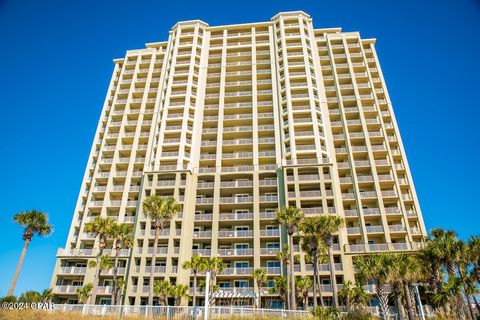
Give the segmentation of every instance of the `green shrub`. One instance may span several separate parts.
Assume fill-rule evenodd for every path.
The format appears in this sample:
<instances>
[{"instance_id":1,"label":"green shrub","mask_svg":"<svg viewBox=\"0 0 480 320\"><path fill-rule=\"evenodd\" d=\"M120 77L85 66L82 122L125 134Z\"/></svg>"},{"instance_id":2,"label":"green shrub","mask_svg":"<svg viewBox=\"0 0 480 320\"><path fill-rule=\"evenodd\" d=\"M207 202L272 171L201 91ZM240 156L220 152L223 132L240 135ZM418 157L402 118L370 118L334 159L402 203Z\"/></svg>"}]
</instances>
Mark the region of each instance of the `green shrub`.
<instances>
[{"instance_id":1,"label":"green shrub","mask_svg":"<svg viewBox=\"0 0 480 320\"><path fill-rule=\"evenodd\" d=\"M311 309L311 313L316 319L323 320L335 320L340 319L339 316L339 311L336 309L331 307L327 307L321 308L323 307L318 307L312 310Z\"/></svg>"},{"instance_id":2,"label":"green shrub","mask_svg":"<svg viewBox=\"0 0 480 320\"><path fill-rule=\"evenodd\" d=\"M5 302L12 303L17 302L17 298L14 296L6 296L0 299L0 300L3 304Z\"/></svg>"}]
</instances>

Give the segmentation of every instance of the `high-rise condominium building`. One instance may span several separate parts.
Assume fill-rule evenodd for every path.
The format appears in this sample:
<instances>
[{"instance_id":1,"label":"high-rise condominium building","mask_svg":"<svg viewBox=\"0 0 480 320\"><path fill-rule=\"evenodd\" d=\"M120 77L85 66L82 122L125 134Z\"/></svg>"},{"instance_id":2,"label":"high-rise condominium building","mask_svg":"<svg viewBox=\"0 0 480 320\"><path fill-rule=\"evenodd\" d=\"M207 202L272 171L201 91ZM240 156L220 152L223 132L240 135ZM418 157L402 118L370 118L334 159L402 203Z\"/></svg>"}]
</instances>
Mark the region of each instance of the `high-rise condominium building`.
<instances>
[{"instance_id":1,"label":"high-rise condominium building","mask_svg":"<svg viewBox=\"0 0 480 320\"><path fill-rule=\"evenodd\" d=\"M89 158L65 249L59 249L51 286L58 302L73 303L77 301L76 288L93 281L95 271L87 265L98 253L98 237L85 231L85 224L97 217L109 217L120 223L132 224L134 229L134 245L132 249L121 249L119 273L127 282L124 303L130 305L147 304L150 270L154 267L155 279L190 285L193 280L191 270L183 269L182 264L196 254L206 257L220 257L228 267L216 277L216 304L252 304L254 290L253 269L264 268L269 279L262 289L262 307L278 306L278 296L268 292L274 277L287 273L275 255L286 243L286 231L275 222L275 210L280 207L294 206L302 209L306 216L336 215L345 219L345 225L334 239L332 264L320 264L321 291L326 303L345 281L354 280L353 257L360 254L388 251L408 251L420 248L426 232L401 139L374 45L375 39L361 39L359 32L342 32L340 28L315 29L309 16L303 12L278 13L268 22L218 26L211 26L199 20L179 22L171 30L167 41L147 44L145 49L127 51L124 58L114 60L114 69ZM150 220L142 210L142 201L154 194L173 197L182 205L182 211L162 230L157 248L153 248L154 236ZM95 303L110 303L113 268L101 271ZM313 275L312 266L295 237L293 250L300 256L293 267L297 275ZM113 256L112 240L107 238L105 254ZM197 302L202 303L203 291L197 288ZM334 270L334 282L329 280L330 265ZM152 265L153 249L158 253Z\"/></svg>"}]
</instances>

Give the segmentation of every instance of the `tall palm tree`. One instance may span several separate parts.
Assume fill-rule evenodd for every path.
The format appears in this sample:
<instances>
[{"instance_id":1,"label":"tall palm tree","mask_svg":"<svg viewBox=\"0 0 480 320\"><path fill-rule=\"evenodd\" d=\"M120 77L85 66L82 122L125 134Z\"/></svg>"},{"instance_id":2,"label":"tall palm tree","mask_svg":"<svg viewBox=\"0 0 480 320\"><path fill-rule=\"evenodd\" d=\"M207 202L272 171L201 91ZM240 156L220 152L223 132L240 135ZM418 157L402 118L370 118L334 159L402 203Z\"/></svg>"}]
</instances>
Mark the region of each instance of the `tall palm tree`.
<instances>
[{"instance_id":1,"label":"tall palm tree","mask_svg":"<svg viewBox=\"0 0 480 320\"><path fill-rule=\"evenodd\" d=\"M459 246L457 265L459 277L462 281L463 285L463 294L467 303L469 315L470 319L475 319L475 315L471 303L471 292L475 291L472 287L471 277L469 275L469 270L474 262L478 257L472 256L472 252L469 244L463 241L459 241L458 248Z\"/></svg>"},{"instance_id":2,"label":"tall palm tree","mask_svg":"<svg viewBox=\"0 0 480 320\"><path fill-rule=\"evenodd\" d=\"M376 291L379 302L380 312L380 318L383 320L387 320L389 317L387 284L391 277L394 260L391 254L385 253L380 254L375 254L367 256L358 256L354 258L355 265L358 270L358 274L360 279L369 281L373 281L376 286Z\"/></svg>"},{"instance_id":3,"label":"tall palm tree","mask_svg":"<svg viewBox=\"0 0 480 320\"><path fill-rule=\"evenodd\" d=\"M257 268L253 271L252 276L256 284L258 296L257 300L255 304L257 308L261 308L261 292L262 286L266 283L267 279L266 273L264 269L260 268Z\"/></svg>"},{"instance_id":4,"label":"tall palm tree","mask_svg":"<svg viewBox=\"0 0 480 320\"><path fill-rule=\"evenodd\" d=\"M91 301L95 304L96 300L96 295L101 269L100 260L103 256L103 253L106 246L106 243L110 235L111 235L112 229L115 223L113 219L109 218L96 217L93 221L90 222L85 225L85 230L88 232L93 233L98 240L99 253L97 254L96 269L94 279L93 288L91 297Z\"/></svg>"},{"instance_id":5,"label":"tall palm tree","mask_svg":"<svg viewBox=\"0 0 480 320\"><path fill-rule=\"evenodd\" d=\"M469 244L470 250L472 256L472 260L474 269L474 277L476 278L477 282L480 282L480 236L471 236L468 243Z\"/></svg>"},{"instance_id":6,"label":"tall palm tree","mask_svg":"<svg viewBox=\"0 0 480 320\"><path fill-rule=\"evenodd\" d=\"M430 239L422 249L418 251L417 255L417 259L420 265L425 267L429 269L429 275L428 280L431 291L435 293L442 290L442 273L443 273L441 260L437 253L439 250L437 245L432 241Z\"/></svg>"},{"instance_id":7,"label":"tall palm tree","mask_svg":"<svg viewBox=\"0 0 480 320\"><path fill-rule=\"evenodd\" d=\"M281 300L283 304L283 308L285 308L286 301L288 292L287 293L287 288L288 282L287 278L283 276L277 276L273 278L273 286L267 291L272 294L278 294L280 299Z\"/></svg>"},{"instance_id":8,"label":"tall palm tree","mask_svg":"<svg viewBox=\"0 0 480 320\"><path fill-rule=\"evenodd\" d=\"M13 220L19 225L24 228L22 238L24 241L23 249L22 250L19 261L17 265L15 273L8 291L7 296L12 296L19 276L20 271L22 267L26 252L31 241L35 234L39 236L47 236L51 234L53 230L52 225L48 223L48 218L46 213L36 210L32 210L18 213L14 215Z\"/></svg>"},{"instance_id":9,"label":"tall palm tree","mask_svg":"<svg viewBox=\"0 0 480 320\"><path fill-rule=\"evenodd\" d=\"M162 280L155 280L153 286L153 294L159 298L159 303L162 307L163 306L167 305L167 299L171 292L171 286L170 282Z\"/></svg>"},{"instance_id":10,"label":"tall palm tree","mask_svg":"<svg viewBox=\"0 0 480 320\"><path fill-rule=\"evenodd\" d=\"M120 253L121 249L130 249L133 245L133 226L129 224L113 224L111 232L111 236L114 242L113 246L115 250L115 257L113 273L112 298L112 304L115 305L119 302L118 300L117 287L118 265Z\"/></svg>"},{"instance_id":11,"label":"tall palm tree","mask_svg":"<svg viewBox=\"0 0 480 320\"><path fill-rule=\"evenodd\" d=\"M317 287L319 292L321 306L324 307L323 297L322 296L318 268L318 261L319 251L322 246L322 238L321 231L322 233L321 225L319 222L320 217L318 216L316 217L309 217L305 218L303 223L299 227L300 239L301 237L302 250L305 251L312 260L314 277L313 280L313 307L316 308L317 306Z\"/></svg>"},{"instance_id":12,"label":"tall palm tree","mask_svg":"<svg viewBox=\"0 0 480 320\"><path fill-rule=\"evenodd\" d=\"M193 273L193 286L192 305L196 307L196 296L197 280L198 272L204 269L205 263L204 259L200 256L196 254L194 254L189 261L185 261L182 266L182 268L187 269L191 269Z\"/></svg>"},{"instance_id":13,"label":"tall palm tree","mask_svg":"<svg viewBox=\"0 0 480 320\"><path fill-rule=\"evenodd\" d=\"M432 238L430 241L435 249L434 253L441 262L447 273L449 278L456 277L462 260L462 254L466 251L464 243L457 238L457 234L453 231L440 228L435 228L430 231ZM448 311L450 302L456 305L455 311L457 312L459 316L463 318L464 314L467 312L463 297L464 292L461 289L453 300L448 300L446 307ZM443 293L448 292L453 293L457 291L453 290L444 290ZM453 283L452 280L449 285Z\"/></svg>"},{"instance_id":14,"label":"tall palm tree","mask_svg":"<svg viewBox=\"0 0 480 320\"><path fill-rule=\"evenodd\" d=\"M431 270L431 268L426 268L420 265L418 257L411 254L397 254L393 256L394 261L394 265L392 269L392 275L391 279L394 289L397 289L396 295L401 299L401 293L397 291L403 289L403 296L405 303L409 320L415 320L414 305L412 302L410 287L413 282L422 280L426 276L427 269ZM400 305L399 309L400 313L403 309L397 299L397 305Z\"/></svg>"},{"instance_id":15,"label":"tall palm tree","mask_svg":"<svg viewBox=\"0 0 480 320\"><path fill-rule=\"evenodd\" d=\"M216 286L216 279L217 275L225 270L226 266L222 259L217 257L213 257L215 258L205 258L204 261L204 265L203 270L209 272L210 272L210 289L209 287L210 294L213 294L215 290Z\"/></svg>"},{"instance_id":16,"label":"tall palm tree","mask_svg":"<svg viewBox=\"0 0 480 320\"><path fill-rule=\"evenodd\" d=\"M338 309L338 291L336 282L335 271L335 267L333 255L333 246L334 234L337 233L344 223L344 221L341 217L335 216L319 216L318 219L318 227L321 231L321 235L327 249L328 261L329 265L330 277L330 282L332 286L332 296L334 307Z\"/></svg>"},{"instance_id":17,"label":"tall palm tree","mask_svg":"<svg viewBox=\"0 0 480 320\"><path fill-rule=\"evenodd\" d=\"M285 207L276 211L276 221L280 224L284 226L286 230L288 238L288 245L290 249L289 264L290 290L290 309L295 310L296 308L296 301L294 277L294 264L293 241L293 236L296 231L298 227L303 221L304 217L304 213L299 208L293 207Z\"/></svg>"},{"instance_id":18,"label":"tall palm tree","mask_svg":"<svg viewBox=\"0 0 480 320\"><path fill-rule=\"evenodd\" d=\"M399 318L400 320L404 320L406 318L405 311L404 307L402 302L403 290L404 273L407 271L405 267L407 256L406 254L398 254L392 255L393 263L392 271L390 277L389 283L391 284L392 290L393 295L395 299L395 305L398 312ZM406 296L406 301L409 302L409 296Z\"/></svg>"},{"instance_id":19,"label":"tall palm tree","mask_svg":"<svg viewBox=\"0 0 480 320\"><path fill-rule=\"evenodd\" d=\"M153 288L156 257L158 241L161 230L180 212L182 208L173 197L169 197L165 198L158 195L152 195L144 200L142 205L143 211L151 218L151 225L155 230L155 234L151 264L150 279L150 286L148 304L153 305Z\"/></svg>"},{"instance_id":20,"label":"tall palm tree","mask_svg":"<svg viewBox=\"0 0 480 320\"><path fill-rule=\"evenodd\" d=\"M88 301L91 294L93 288L93 284L91 283L87 283L81 288L77 288L77 291L76 291L78 298L79 303L82 304L86 304Z\"/></svg>"},{"instance_id":21,"label":"tall palm tree","mask_svg":"<svg viewBox=\"0 0 480 320\"><path fill-rule=\"evenodd\" d=\"M308 306L308 296L310 289L312 286L312 280L310 277L306 276L301 276L295 278L296 291L298 295L302 302L302 306L304 310L307 310Z\"/></svg>"}]
</instances>

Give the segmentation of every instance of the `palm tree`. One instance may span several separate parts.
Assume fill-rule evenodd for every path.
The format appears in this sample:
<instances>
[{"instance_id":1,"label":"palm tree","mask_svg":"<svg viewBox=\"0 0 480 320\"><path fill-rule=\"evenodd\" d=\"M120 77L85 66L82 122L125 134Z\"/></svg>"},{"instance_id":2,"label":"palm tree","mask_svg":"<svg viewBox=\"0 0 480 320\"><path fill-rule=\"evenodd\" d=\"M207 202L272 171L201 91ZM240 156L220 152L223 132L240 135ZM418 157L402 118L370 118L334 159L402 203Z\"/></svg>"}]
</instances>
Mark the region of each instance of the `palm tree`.
<instances>
[{"instance_id":1,"label":"palm tree","mask_svg":"<svg viewBox=\"0 0 480 320\"><path fill-rule=\"evenodd\" d=\"M318 264L319 250L322 245L321 226L319 222L320 217L309 217L305 218L304 222L299 226L299 230L301 239L302 246L302 250L305 251L312 260L314 277L313 280L313 307L316 308L317 306L317 287L319 292L321 305L323 308L324 304L321 289L318 268Z\"/></svg>"},{"instance_id":2,"label":"palm tree","mask_svg":"<svg viewBox=\"0 0 480 320\"><path fill-rule=\"evenodd\" d=\"M112 304L114 305L118 303L118 297L116 288L117 286L118 264L121 249L128 249L133 247L133 226L129 224L113 224L111 232L111 237L114 241L115 257L113 273L112 298Z\"/></svg>"},{"instance_id":3,"label":"palm tree","mask_svg":"<svg viewBox=\"0 0 480 320\"><path fill-rule=\"evenodd\" d=\"M18 297L18 302L27 303L33 303L40 302L41 300L41 298L39 292L31 290L30 290L21 294L19 298Z\"/></svg>"},{"instance_id":4,"label":"palm tree","mask_svg":"<svg viewBox=\"0 0 480 320\"><path fill-rule=\"evenodd\" d=\"M191 269L193 272L193 286L192 305L196 307L196 294L197 280L198 272L202 270L204 270L203 269L205 265L204 261L205 262L203 258L196 254L194 254L189 261L185 261L182 266L182 268L187 269Z\"/></svg>"},{"instance_id":5,"label":"palm tree","mask_svg":"<svg viewBox=\"0 0 480 320\"><path fill-rule=\"evenodd\" d=\"M468 243L470 248L470 253L471 251L474 272L474 276L477 282L480 282L480 236L471 236Z\"/></svg>"},{"instance_id":6,"label":"palm tree","mask_svg":"<svg viewBox=\"0 0 480 320\"><path fill-rule=\"evenodd\" d=\"M335 216L319 216L318 219L318 227L321 231L321 235L327 249L328 261L329 265L330 277L330 282L332 286L332 297L333 303L335 308L338 308L337 287L335 273L335 266L333 256L333 246L334 234L338 232L343 225L344 221L341 217Z\"/></svg>"},{"instance_id":7,"label":"palm tree","mask_svg":"<svg viewBox=\"0 0 480 320\"><path fill-rule=\"evenodd\" d=\"M257 308L261 308L261 292L262 286L266 283L267 279L266 273L264 269L260 268L258 268L253 271L252 276L256 284L258 295L258 299L256 303Z\"/></svg>"},{"instance_id":8,"label":"palm tree","mask_svg":"<svg viewBox=\"0 0 480 320\"><path fill-rule=\"evenodd\" d=\"M287 295L287 289L288 281L286 277L282 276L277 276L273 278L273 286L267 291L272 294L278 294L280 299L281 300L283 304L283 308L285 308L285 306Z\"/></svg>"},{"instance_id":9,"label":"palm tree","mask_svg":"<svg viewBox=\"0 0 480 320\"><path fill-rule=\"evenodd\" d=\"M142 206L144 213L150 216L152 228L155 229L155 234L151 264L150 279L150 289L148 302L149 306L153 304L153 295L154 269L156 258L158 240L161 231L171 219L181 211L181 205L177 203L173 197L169 197L165 198L158 195L152 195L144 200Z\"/></svg>"},{"instance_id":10,"label":"palm tree","mask_svg":"<svg viewBox=\"0 0 480 320\"><path fill-rule=\"evenodd\" d=\"M449 279L456 277L462 261L462 256L466 250L465 245L462 241L459 241L455 232L450 230L445 230L441 228L435 228L430 231L432 238L430 239L431 245L434 249L433 253L435 254L437 259L440 261L447 272L449 280L449 285L452 289L453 280ZM463 317L466 311L465 308L466 307L462 295L463 293L461 289L458 293L454 290L450 290L441 290L440 295L450 292L452 295L455 291L457 295L453 300L446 300L446 304L445 307L447 311L450 309L450 303L456 304L456 311L460 317Z\"/></svg>"},{"instance_id":11,"label":"palm tree","mask_svg":"<svg viewBox=\"0 0 480 320\"><path fill-rule=\"evenodd\" d=\"M217 275L225 270L226 266L221 258L215 257L213 258L206 258L204 259L204 263L203 270L209 272L210 272L210 294L213 294L214 290L216 286L216 277Z\"/></svg>"},{"instance_id":12,"label":"palm tree","mask_svg":"<svg viewBox=\"0 0 480 320\"><path fill-rule=\"evenodd\" d=\"M290 250L288 245L284 245L282 250L278 252L277 251L276 257L280 262L282 266L283 266L288 270L289 270L290 256ZM290 310L290 298L288 294L290 286L289 282L287 281L286 289L287 293L286 298L286 308ZM290 273L290 271L287 272Z\"/></svg>"},{"instance_id":13,"label":"palm tree","mask_svg":"<svg viewBox=\"0 0 480 320\"><path fill-rule=\"evenodd\" d=\"M463 241L459 241L459 246L457 265L459 276L462 281L463 285L463 294L467 303L469 314L471 319L475 319L475 315L471 303L471 292L476 291L471 286L474 284L471 282L471 278L469 274L469 270L474 262L478 257L472 255L472 252L469 244Z\"/></svg>"},{"instance_id":14,"label":"palm tree","mask_svg":"<svg viewBox=\"0 0 480 320\"><path fill-rule=\"evenodd\" d=\"M415 320L414 308L414 304L412 303L410 287L413 282L418 281L423 278L427 271L424 271L425 267L422 267L419 263L418 255L416 256L409 254L397 254L393 256L394 261L394 265L392 269L392 275L391 280L397 299L397 308L399 308L399 312L403 311L401 300L402 295L401 290L403 287L403 296L405 303L409 320ZM402 319L404 316L402 313Z\"/></svg>"},{"instance_id":15,"label":"palm tree","mask_svg":"<svg viewBox=\"0 0 480 320\"><path fill-rule=\"evenodd\" d=\"M171 291L171 286L170 282L161 280L155 280L153 286L153 294L159 298L159 304L164 307L167 303L168 296L170 295Z\"/></svg>"},{"instance_id":16,"label":"palm tree","mask_svg":"<svg viewBox=\"0 0 480 320\"><path fill-rule=\"evenodd\" d=\"M116 295L118 300L121 300L125 296L126 290L127 281L123 278L122 277L118 277L117 279L116 288Z\"/></svg>"},{"instance_id":17,"label":"palm tree","mask_svg":"<svg viewBox=\"0 0 480 320\"><path fill-rule=\"evenodd\" d=\"M51 288L47 289L44 289L40 294L41 302L51 302L53 299L53 289Z\"/></svg>"},{"instance_id":18,"label":"palm tree","mask_svg":"<svg viewBox=\"0 0 480 320\"><path fill-rule=\"evenodd\" d=\"M433 241L428 241L422 249L418 251L417 255L417 259L420 265L425 267L429 269L429 280L430 290L435 293L442 290L442 263L437 255L438 249L436 245Z\"/></svg>"},{"instance_id":19,"label":"palm tree","mask_svg":"<svg viewBox=\"0 0 480 320\"><path fill-rule=\"evenodd\" d=\"M296 231L298 227L302 222L304 218L304 215L301 209L293 207L285 207L276 211L276 221L285 227L288 237L288 245L290 249L289 262L290 291L290 309L294 310L296 309L295 294L294 271L294 265L293 242L293 235Z\"/></svg>"},{"instance_id":20,"label":"palm tree","mask_svg":"<svg viewBox=\"0 0 480 320\"><path fill-rule=\"evenodd\" d=\"M89 299L90 296L93 288L93 284L92 283L88 283L82 287L77 289L77 294L79 302L79 303L84 304L86 304Z\"/></svg>"},{"instance_id":21,"label":"palm tree","mask_svg":"<svg viewBox=\"0 0 480 320\"><path fill-rule=\"evenodd\" d=\"M15 273L8 291L7 296L12 296L19 276L20 271L22 267L26 252L31 241L35 234L39 236L47 236L51 234L53 230L52 225L48 223L48 218L46 213L40 211L34 210L23 212L15 214L13 218L15 222L19 225L24 228L22 238L24 241L23 249L22 250L19 261L17 265Z\"/></svg>"},{"instance_id":22,"label":"palm tree","mask_svg":"<svg viewBox=\"0 0 480 320\"><path fill-rule=\"evenodd\" d=\"M96 217L93 221L90 222L85 225L85 230L88 232L93 233L98 240L99 254L98 252L96 264L97 269L95 273L91 300L95 305L96 293L100 276L101 268L100 260L103 256L103 252L106 246L106 242L111 234L113 226L115 223L113 219L109 218Z\"/></svg>"},{"instance_id":23,"label":"palm tree","mask_svg":"<svg viewBox=\"0 0 480 320\"><path fill-rule=\"evenodd\" d=\"M351 306L356 310L358 310L366 306L369 302L371 298L371 295L365 290L363 286L360 282L356 282L354 286L352 287L351 296Z\"/></svg>"},{"instance_id":24,"label":"palm tree","mask_svg":"<svg viewBox=\"0 0 480 320\"><path fill-rule=\"evenodd\" d=\"M188 293L189 289L187 285L180 284L176 284L176 285L170 287L170 296L174 297L175 300L174 305L176 306L180 306L182 298L186 297L187 298L189 297Z\"/></svg>"},{"instance_id":25,"label":"palm tree","mask_svg":"<svg viewBox=\"0 0 480 320\"><path fill-rule=\"evenodd\" d=\"M303 309L307 311L308 303L308 297L309 291L312 286L312 280L310 277L306 276L302 276L300 277L296 277L295 280L296 290L298 295L302 302Z\"/></svg>"},{"instance_id":26,"label":"palm tree","mask_svg":"<svg viewBox=\"0 0 480 320\"><path fill-rule=\"evenodd\" d=\"M391 278L394 261L391 254L385 253L380 254L375 254L367 256L358 256L353 259L358 270L358 274L360 279L369 281L373 281L376 286L376 291L379 302L380 312L380 318L383 320L387 320L389 317L388 300L387 283Z\"/></svg>"},{"instance_id":27,"label":"palm tree","mask_svg":"<svg viewBox=\"0 0 480 320\"><path fill-rule=\"evenodd\" d=\"M389 283L391 284L392 290L393 295L395 299L395 305L398 312L399 318L401 320L405 320L405 310L403 306L402 300L403 282L404 278L403 273L407 271L405 267L406 259L407 255L403 254L396 254L392 255L393 263L392 271L390 275ZM406 301L409 302L409 296L406 296Z\"/></svg>"},{"instance_id":28,"label":"palm tree","mask_svg":"<svg viewBox=\"0 0 480 320\"><path fill-rule=\"evenodd\" d=\"M341 291L340 289L338 293L338 298L344 301L345 303L347 313L350 312L352 296L353 296L353 283L349 280L343 284Z\"/></svg>"}]
</instances>

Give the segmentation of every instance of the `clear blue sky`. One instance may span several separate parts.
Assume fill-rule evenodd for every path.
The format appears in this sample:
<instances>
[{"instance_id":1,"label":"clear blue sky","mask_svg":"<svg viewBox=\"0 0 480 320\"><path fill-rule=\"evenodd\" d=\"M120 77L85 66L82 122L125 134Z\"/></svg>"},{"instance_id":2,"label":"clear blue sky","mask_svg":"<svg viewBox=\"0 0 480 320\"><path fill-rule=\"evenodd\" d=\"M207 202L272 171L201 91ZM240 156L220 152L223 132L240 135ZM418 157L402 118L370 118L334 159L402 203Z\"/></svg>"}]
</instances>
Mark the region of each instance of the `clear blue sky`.
<instances>
[{"instance_id":1,"label":"clear blue sky","mask_svg":"<svg viewBox=\"0 0 480 320\"><path fill-rule=\"evenodd\" d=\"M6 293L22 247L21 230L10 219L18 211L35 208L48 212L56 232L47 239L33 238L16 290L17 295L27 289L40 290L49 286L57 248L64 246L80 185L113 66L112 59L123 57L126 49L143 48L145 43L166 40L171 27L179 20L200 19L212 25L266 21L280 11L303 10L312 16L315 27L341 27L347 31L360 31L363 37L377 37L377 49L400 128L428 230L437 226L454 229L463 237L479 232L479 145L478 136L480 77L480 2L476 0L426 1L279 1L237 1L229 8L229 1L162 1L26 1L0 0L0 105L1 109L0 178L0 233L3 244L0 248L0 297Z\"/></svg>"}]
</instances>

